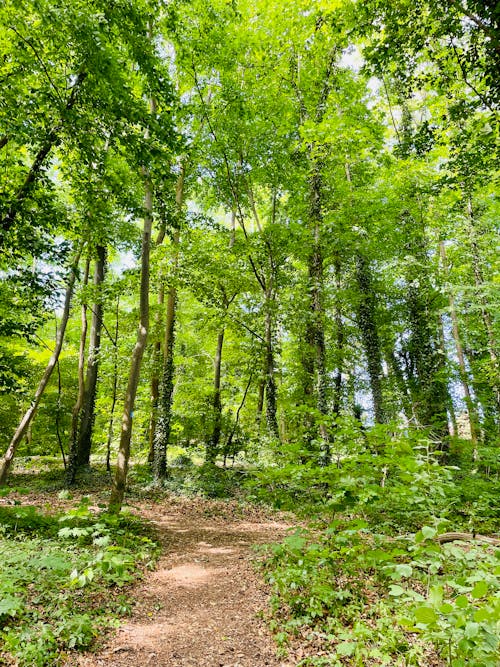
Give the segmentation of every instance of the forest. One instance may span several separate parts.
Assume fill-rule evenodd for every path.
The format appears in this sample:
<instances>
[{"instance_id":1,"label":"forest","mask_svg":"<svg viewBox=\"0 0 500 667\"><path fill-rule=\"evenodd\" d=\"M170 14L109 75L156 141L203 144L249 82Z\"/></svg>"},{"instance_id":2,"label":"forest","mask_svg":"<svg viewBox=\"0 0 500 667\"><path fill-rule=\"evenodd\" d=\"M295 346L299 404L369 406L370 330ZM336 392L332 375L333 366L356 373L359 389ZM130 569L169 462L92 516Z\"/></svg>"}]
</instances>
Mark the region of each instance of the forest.
<instances>
[{"instance_id":1,"label":"forest","mask_svg":"<svg viewBox=\"0 0 500 667\"><path fill-rule=\"evenodd\" d=\"M385 665L497 667L500 630L500 300L499 203L500 8L495 0L99 0L2 0L0 20L0 664L27 666L136 665L150 649L152 665L218 667ZM173 628L175 613L196 602L198 611L180 621L176 640L160 641L159 621ZM208 559L197 584L171 581L176 568L197 567ZM228 590L211 601L210 571L218 571ZM231 590L243 582L246 593L231 614ZM124 622L137 644L116 640L116 627ZM218 623L208 635L207 604Z\"/></svg>"}]
</instances>

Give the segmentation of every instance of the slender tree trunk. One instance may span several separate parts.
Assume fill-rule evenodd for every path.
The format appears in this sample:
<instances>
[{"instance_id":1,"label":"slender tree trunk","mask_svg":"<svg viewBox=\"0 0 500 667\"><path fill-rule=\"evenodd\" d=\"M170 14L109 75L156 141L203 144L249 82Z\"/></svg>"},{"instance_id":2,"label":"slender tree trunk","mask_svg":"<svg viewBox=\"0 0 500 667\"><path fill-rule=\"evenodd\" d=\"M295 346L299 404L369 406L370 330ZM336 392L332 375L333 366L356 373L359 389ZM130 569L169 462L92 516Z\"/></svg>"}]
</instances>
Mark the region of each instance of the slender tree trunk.
<instances>
[{"instance_id":1,"label":"slender tree trunk","mask_svg":"<svg viewBox=\"0 0 500 667\"><path fill-rule=\"evenodd\" d=\"M444 390L446 397L446 404L448 419L447 424L448 428L448 432L451 437L457 437L458 433L458 425L454 403L449 388L448 382L445 382ZM443 360L448 358L444 329L443 318L440 312L437 316L438 327L437 328L439 349Z\"/></svg>"},{"instance_id":2,"label":"slender tree trunk","mask_svg":"<svg viewBox=\"0 0 500 667\"><path fill-rule=\"evenodd\" d=\"M275 375L274 342L274 325L272 309L272 300L273 298L272 289L267 291L266 300L265 327L266 372L265 386L266 402L266 421L269 432L275 438L279 440L280 436L277 418L277 391Z\"/></svg>"},{"instance_id":3,"label":"slender tree trunk","mask_svg":"<svg viewBox=\"0 0 500 667\"><path fill-rule=\"evenodd\" d=\"M341 412L342 398L342 380L345 333L345 327L342 319L341 306L339 299L337 299L334 312L334 319L336 327L336 342L337 368L334 378L333 395L333 403L332 410L334 418L338 418ZM337 294L341 291L341 272L340 261L337 256L334 263L335 279L335 283Z\"/></svg>"},{"instance_id":4,"label":"slender tree trunk","mask_svg":"<svg viewBox=\"0 0 500 667\"><path fill-rule=\"evenodd\" d=\"M459 376L462 387L468 415L472 443L476 448L479 437L479 420L477 411L470 388L463 347L461 340L458 319L453 294L449 291L448 296L449 307L452 324L452 331L459 367ZM440 254L443 268L447 271L447 261L445 244L441 241L440 246Z\"/></svg>"},{"instance_id":5,"label":"slender tree trunk","mask_svg":"<svg viewBox=\"0 0 500 667\"><path fill-rule=\"evenodd\" d=\"M238 427L239 421L240 413L245 403L247 395L251 385L253 377L253 372L251 372L240 403L237 410L234 425L227 439L226 443L224 447L224 467L226 467L226 463L228 455L230 455L234 436Z\"/></svg>"},{"instance_id":6,"label":"slender tree trunk","mask_svg":"<svg viewBox=\"0 0 500 667\"><path fill-rule=\"evenodd\" d=\"M223 345L225 333L224 328L218 333L216 351L214 362L213 404L213 427L206 451L206 461L210 463L215 463L215 462L220 441L222 422L221 380L221 370Z\"/></svg>"},{"instance_id":7,"label":"slender tree trunk","mask_svg":"<svg viewBox=\"0 0 500 667\"><path fill-rule=\"evenodd\" d=\"M152 464L154 461L154 439L157 426L158 415L160 379L157 367L159 363L161 354L161 341L156 341L154 345L153 360L152 367L151 388L150 392L151 408L150 420L148 430L148 441L149 445L148 450L148 463Z\"/></svg>"},{"instance_id":8,"label":"slender tree trunk","mask_svg":"<svg viewBox=\"0 0 500 667\"><path fill-rule=\"evenodd\" d=\"M72 411L72 416L69 447L69 456L68 465L66 473L66 482L68 486L73 483L76 471L77 442L80 413L83 401L85 382L85 352L87 337L88 322L87 321L87 306L86 299L84 299L81 308L81 330L78 363L78 392L76 401ZM90 266L90 258L87 258L82 284L84 288L88 285L89 272Z\"/></svg>"},{"instance_id":9,"label":"slender tree trunk","mask_svg":"<svg viewBox=\"0 0 500 667\"><path fill-rule=\"evenodd\" d=\"M394 350L394 345L392 345L386 353L386 362L391 371L395 381L395 385L399 393L403 412L408 422L410 422L414 417L412 410L412 403L404 373L399 360Z\"/></svg>"},{"instance_id":10,"label":"slender tree trunk","mask_svg":"<svg viewBox=\"0 0 500 667\"><path fill-rule=\"evenodd\" d=\"M258 432L260 433L264 403L266 381L263 377L259 382L258 387L257 406L256 417L256 421L258 428Z\"/></svg>"},{"instance_id":11,"label":"slender tree trunk","mask_svg":"<svg viewBox=\"0 0 500 667\"><path fill-rule=\"evenodd\" d=\"M308 272L310 296L310 313L306 334L308 359L305 371L309 377L307 381L307 392L315 394L315 406L320 416L319 430L320 442L320 458L322 462L328 462L330 458L330 450L328 430L323 418L328 415L327 392L328 385L326 369L326 358L324 324L323 294L324 288L324 276L321 232L322 220L322 164L315 159L312 175L310 181L310 211L312 246L308 262Z\"/></svg>"},{"instance_id":12,"label":"slender tree trunk","mask_svg":"<svg viewBox=\"0 0 500 667\"><path fill-rule=\"evenodd\" d=\"M164 356L159 396L158 413L154 441L154 476L157 481L165 479L167 475L167 449L170 438L171 426L171 413L173 400L174 378L174 350L176 315L177 289L171 286L168 295L167 302L164 349Z\"/></svg>"},{"instance_id":13,"label":"slender tree trunk","mask_svg":"<svg viewBox=\"0 0 500 667\"><path fill-rule=\"evenodd\" d=\"M79 434L77 460L77 467L81 467L89 464L92 440L92 434L95 416L95 406L99 365L99 357L104 313L102 295L102 286L105 274L106 248L100 245L96 247L97 256L95 264L94 276L95 300L93 304L88 357L85 384L85 389L82 407Z\"/></svg>"},{"instance_id":14,"label":"slender tree trunk","mask_svg":"<svg viewBox=\"0 0 500 667\"><path fill-rule=\"evenodd\" d=\"M132 420L143 355L146 347L149 325L149 295L150 273L150 251L153 210L153 189L149 171L144 168L145 184L144 212L145 210L142 240L141 263L140 308L140 318L135 346L133 351L123 411L120 440L114 481L109 504L109 512L114 513L119 513L123 503L126 485L130 455L130 447L132 432ZM156 109L155 103L152 99L150 103L152 114Z\"/></svg>"},{"instance_id":15,"label":"slender tree trunk","mask_svg":"<svg viewBox=\"0 0 500 667\"><path fill-rule=\"evenodd\" d=\"M118 296L116 307L115 328L115 332L113 354L113 374L112 395L112 399L110 411L110 416L108 429L106 453L106 468L109 473L111 470L110 462L111 454L111 447L113 436L114 416L117 399L118 371L118 351L119 329L119 309L120 299Z\"/></svg>"},{"instance_id":16,"label":"slender tree trunk","mask_svg":"<svg viewBox=\"0 0 500 667\"><path fill-rule=\"evenodd\" d=\"M0 461L0 486L5 483L7 476L18 446L27 432L33 418L59 358L69 317L71 301L77 276L77 271L80 258L84 244L82 240L77 251L71 267L67 282L63 311L55 347L34 396L30 406L24 415L5 453L4 457Z\"/></svg>"},{"instance_id":17,"label":"slender tree trunk","mask_svg":"<svg viewBox=\"0 0 500 667\"><path fill-rule=\"evenodd\" d=\"M376 319L376 297L373 290L369 264L366 258L359 252L356 259L356 278L359 292L358 319L367 361L367 366L373 402L375 421L383 424L386 420L385 415L382 384L383 371L382 366L382 357Z\"/></svg>"},{"instance_id":18,"label":"slender tree trunk","mask_svg":"<svg viewBox=\"0 0 500 667\"><path fill-rule=\"evenodd\" d=\"M153 467L154 477L157 482L164 480L167 475L167 448L170 439L175 367L174 362L174 349L177 299L177 289L175 282L170 287L168 291L166 313L163 368L159 392L159 401L158 416L154 438L154 456ZM184 197L184 190L186 165L182 164L176 187L176 204L178 219L178 226L173 235L173 244L174 248L173 267L174 281L178 268L180 234L179 227L181 222Z\"/></svg>"},{"instance_id":19,"label":"slender tree trunk","mask_svg":"<svg viewBox=\"0 0 500 667\"><path fill-rule=\"evenodd\" d=\"M157 339L154 344L150 395L151 397L151 412L148 432L149 442L148 462L152 464L154 461L154 441L157 423L160 392L160 365L162 346L160 332L161 315L164 305L165 288L163 276L160 276L160 283L157 300L158 308L155 320L155 331L157 335ZM166 221L163 221L156 240L156 246L160 246L163 242L166 232Z\"/></svg>"}]
</instances>

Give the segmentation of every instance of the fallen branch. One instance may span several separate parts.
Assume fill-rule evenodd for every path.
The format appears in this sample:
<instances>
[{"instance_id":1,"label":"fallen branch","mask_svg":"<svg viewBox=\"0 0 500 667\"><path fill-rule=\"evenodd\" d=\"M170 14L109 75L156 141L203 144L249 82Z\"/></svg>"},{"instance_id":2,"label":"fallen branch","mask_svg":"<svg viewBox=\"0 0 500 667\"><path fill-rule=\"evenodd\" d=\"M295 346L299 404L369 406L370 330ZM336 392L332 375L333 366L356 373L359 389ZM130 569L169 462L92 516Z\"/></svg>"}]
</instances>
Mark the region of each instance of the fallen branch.
<instances>
[{"instance_id":1,"label":"fallen branch","mask_svg":"<svg viewBox=\"0 0 500 667\"><path fill-rule=\"evenodd\" d=\"M447 543L455 541L479 541L498 546L500 546L500 539L495 538L471 533L453 532L447 532L449 533L444 533L436 537L437 541L441 544Z\"/></svg>"}]
</instances>

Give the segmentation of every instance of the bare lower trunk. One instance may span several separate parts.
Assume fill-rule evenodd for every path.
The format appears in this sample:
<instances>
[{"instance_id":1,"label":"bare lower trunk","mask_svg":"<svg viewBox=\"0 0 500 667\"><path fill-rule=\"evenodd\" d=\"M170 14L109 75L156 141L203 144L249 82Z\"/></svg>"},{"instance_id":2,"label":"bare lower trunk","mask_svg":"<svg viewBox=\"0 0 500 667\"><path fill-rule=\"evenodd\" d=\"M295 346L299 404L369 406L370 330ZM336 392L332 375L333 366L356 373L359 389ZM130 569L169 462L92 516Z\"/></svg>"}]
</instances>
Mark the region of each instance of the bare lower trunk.
<instances>
[{"instance_id":1,"label":"bare lower trunk","mask_svg":"<svg viewBox=\"0 0 500 667\"><path fill-rule=\"evenodd\" d=\"M78 266L84 243L81 242L71 267L67 283L63 311L55 347L34 396L30 406L24 415L8 447L4 456L0 461L0 486L5 483L7 476L18 446L27 432L31 422L35 415L41 399L50 379L59 358L69 317L71 301L76 280Z\"/></svg>"},{"instance_id":2,"label":"bare lower trunk","mask_svg":"<svg viewBox=\"0 0 500 667\"><path fill-rule=\"evenodd\" d=\"M132 419L143 356L147 341L149 322L149 296L150 268L149 264L151 235L152 228L153 190L149 173L145 173L145 199L144 206L145 212L142 242L141 266L140 307L140 319L137 336L137 340L133 351L122 419L120 441L114 481L108 510L112 513L119 513L122 507L125 491L129 464L132 429Z\"/></svg>"}]
</instances>

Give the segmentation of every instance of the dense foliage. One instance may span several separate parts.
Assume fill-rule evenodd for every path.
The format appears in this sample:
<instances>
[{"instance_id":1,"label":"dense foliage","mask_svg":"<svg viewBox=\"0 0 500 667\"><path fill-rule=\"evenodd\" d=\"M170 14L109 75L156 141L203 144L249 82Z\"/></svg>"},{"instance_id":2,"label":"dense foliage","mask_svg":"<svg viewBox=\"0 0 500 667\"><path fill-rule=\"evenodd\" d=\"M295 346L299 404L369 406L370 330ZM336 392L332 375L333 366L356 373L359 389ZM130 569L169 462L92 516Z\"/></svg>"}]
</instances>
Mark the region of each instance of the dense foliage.
<instances>
[{"instance_id":1,"label":"dense foliage","mask_svg":"<svg viewBox=\"0 0 500 667\"><path fill-rule=\"evenodd\" d=\"M224 495L228 478L234 487L248 477L252 497L292 510L307 507L312 515L363 517L371 531L392 535L418 532L423 526L491 533L499 528L493 492L497 488L500 415L500 326L498 228L498 185L500 9L491 0L297 0L171 0L90 1L6 0L0 8L0 421L0 484L6 483L15 456L62 455L68 487L97 459L114 468L110 512L122 509L130 460L149 463L153 484ZM434 556L449 561L449 579L430 581L422 608L431 609L416 624L412 580L393 597L404 601L401 614L442 650L455 641L456 592L463 601L467 645L449 654L450 664L464 664L478 636L484 665L490 664L490 620L474 603L494 593L493 580L484 591L458 555L443 545ZM328 528L319 539L299 538L312 570L321 552L338 563L336 529ZM342 558L363 572L372 567L354 541ZM411 568L412 551L428 547L403 544L394 564ZM276 555L278 569L301 551L295 542ZM303 617L312 604L289 600L292 615ZM343 655L362 662L366 658L350 643ZM377 568L377 586L383 586L389 564ZM480 552L478 571L489 562L489 552ZM321 601L328 615L338 602ZM449 584L463 567L463 583Z\"/></svg>"}]
</instances>

